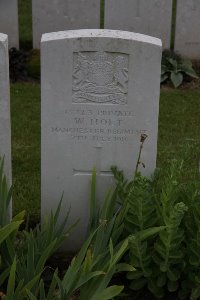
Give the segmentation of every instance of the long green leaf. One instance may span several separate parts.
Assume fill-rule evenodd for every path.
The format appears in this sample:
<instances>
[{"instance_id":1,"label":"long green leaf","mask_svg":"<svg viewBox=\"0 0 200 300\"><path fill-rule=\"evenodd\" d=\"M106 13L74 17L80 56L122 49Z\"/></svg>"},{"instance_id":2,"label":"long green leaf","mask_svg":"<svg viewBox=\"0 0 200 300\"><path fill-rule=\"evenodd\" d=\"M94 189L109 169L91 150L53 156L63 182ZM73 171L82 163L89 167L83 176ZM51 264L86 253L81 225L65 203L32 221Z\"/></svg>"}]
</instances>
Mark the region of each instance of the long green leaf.
<instances>
[{"instance_id":1,"label":"long green leaf","mask_svg":"<svg viewBox=\"0 0 200 300\"><path fill-rule=\"evenodd\" d=\"M154 227L147 229L144 230L138 233L138 235L141 241L145 240L153 236L166 229L166 226L160 226L158 227Z\"/></svg>"},{"instance_id":2,"label":"long green leaf","mask_svg":"<svg viewBox=\"0 0 200 300\"><path fill-rule=\"evenodd\" d=\"M26 288L26 293L28 296L30 300L39 300L27 289Z\"/></svg>"},{"instance_id":3,"label":"long green leaf","mask_svg":"<svg viewBox=\"0 0 200 300\"><path fill-rule=\"evenodd\" d=\"M17 261L15 256L13 263L11 267L10 274L7 287L7 294L6 299L9 300L13 300L14 298L15 282L15 276Z\"/></svg>"},{"instance_id":4,"label":"long green leaf","mask_svg":"<svg viewBox=\"0 0 200 300\"><path fill-rule=\"evenodd\" d=\"M7 279L10 273L10 266L4 270L0 275L0 286L2 286L4 282L6 279L6 277Z\"/></svg>"},{"instance_id":5,"label":"long green leaf","mask_svg":"<svg viewBox=\"0 0 200 300\"><path fill-rule=\"evenodd\" d=\"M47 300L51 300L53 299L53 295L55 291L57 284L57 283L56 279L55 274L56 276L58 271L56 270L55 272L49 288L47 296Z\"/></svg>"},{"instance_id":6,"label":"long green leaf","mask_svg":"<svg viewBox=\"0 0 200 300\"><path fill-rule=\"evenodd\" d=\"M22 300L24 296L25 297L27 290L31 291L31 290L37 283L37 281L38 283L41 276L41 273L39 274L33 278L24 286L22 290L21 289L19 296L20 294L20 296Z\"/></svg>"},{"instance_id":7,"label":"long green leaf","mask_svg":"<svg viewBox=\"0 0 200 300\"><path fill-rule=\"evenodd\" d=\"M45 300L45 293L44 282L42 279L40 282L40 300Z\"/></svg>"},{"instance_id":8,"label":"long green leaf","mask_svg":"<svg viewBox=\"0 0 200 300\"><path fill-rule=\"evenodd\" d=\"M47 260L53 251L54 248L57 242L57 239L55 239L55 240L51 242L51 243L42 254L37 264L36 269L36 274L40 273L42 271Z\"/></svg>"},{"instance_id":9,"label":"long green leaf","mask_svg":"<svg viewBox=\"0 0 200 300\"><path fill-rule=\"evenodd\" d=\"M105 275L105 272L101 271L94 271L82 276L81 277L78 282L75 288L75 289L79 289L80 288L89 281L93 278L98 276Z\"/></svg>"},{"instance_id":10,"label":"long green leaf","mask_svg":"<svg viewBox=\"0 0 200 300\"><path fill-rule=\"evenodd\" d=\"M78 254L73 261L72 265L68 268L68 270L65 275L62 282L64 287L66 287L66 292L68 293L73 290L73 288L76 286L77 278L81 275L79 274L81 266L87 252L88 247L90 246L91 242L94 237L96 233L100 227L99 227L94 231L92 232L81 248L81 249Z\"/></svg>"},{"instance_id":11,"label":"long green leaf","mask_svg":"<svg viewBox=\"0 0 200 300\"><path fill-rule=\"evenodd\" d=\"M22 211L18 214L12 218L12 222L21 221L23 222L25 215L26 211L24 210Z\"/></svg>"},{"instance_id":12,"label":"long green leaf","mask_svg":"<svg viewBox=\"0 0 200 300\"><path fill-rule=\"evenodd\" d=\"M121 258L128 249L129 245L129 240L128 238L124 240L120 246L119 250L117 250L117 251L114 255L113 257L112 266L116 265L116 264Z\"/></svg>"},{"instance_id":13,"label":"long green leaf","mask_svg":"<svg viewBox=\"0 0 200 300\"><path fill-rule=\"evenodd\" d=\"M90 204L90 213L89 228L89 232L91 232L94 228L95 230L97 220L97 216L96 197L96 170L94 167L92 174L91 183L91 187Z\"/></svg>"},{"instance_id":14,"label":"long green leaf","mask_svg":"<svg viewBox=\"0 0 200 300\"><path fill-rule=\"evenodd\" d=\"M132 266L128 264L124 263L119 263L121 264L118 264L116 268L116 272L133 272L137 270Z\"/></svg>"},{"instance_id":15,"label":"long green leaf","mask_svg":"<svg viewBox=\"0 0 200 300\"><path fill-rule=\"evenodd\" d=\"M175 88L179 87L183 81L183 74L179 72L178 73L172 72L171 73L171 80Z\"/></svg>"},{"instance_id":16,"label":"long green leaf","mask_svg":"<svg viewBox=\"0 0 200 300\"><path fill-rule=\"evenodd\" d=\"M14 231L18 229L20 225L23 221L16 221L18 222L13 222L7 225L2 228L0 228L0 244Z\"/></svg>"},{"instance_id":17,"label":"long green leaf","mask_svg":"<svg viewBox=\"0 0 200 300\"><path fill-rule=\"evenodd\" d=\"M107 300L112 299L117 296L123 291L124 287L125 286L120 286L114 285L112 286L107 288L100 293L99 294L98 296L94 297L93 296L91 300Z\"/></svg>"}]
</instances>

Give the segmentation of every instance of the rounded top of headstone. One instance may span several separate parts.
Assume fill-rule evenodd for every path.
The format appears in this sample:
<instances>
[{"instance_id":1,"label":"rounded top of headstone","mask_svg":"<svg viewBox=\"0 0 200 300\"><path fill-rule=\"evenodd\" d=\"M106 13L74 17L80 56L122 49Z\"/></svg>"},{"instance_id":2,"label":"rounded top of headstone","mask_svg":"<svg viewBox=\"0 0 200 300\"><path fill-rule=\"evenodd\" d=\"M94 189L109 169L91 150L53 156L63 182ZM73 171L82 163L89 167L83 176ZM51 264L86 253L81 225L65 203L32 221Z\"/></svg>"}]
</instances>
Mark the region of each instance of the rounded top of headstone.
<instances>
[{"instance_id":1,"label":"rounded top of headstone","mask_svg":"<svg viewBox=\"0 0 200 300\"><path fill-rule=\"evenodd\" d=\"M79 30L71 30L55 32L43 34L42 36L41 43L46 42L54 40L70 39L85 38L96 38L100 37L105 38L112 38L119 39L130 40L147 43L162 47L162 42L160 39L146 35L127 31L114 30L100 29L83 29Z\"/></svg>"},{"instance_id":2,"label":"rounded top of headstone","mask_svg":"<svg viewBox=\"0 0 200 300\"><path fill-rule=\"evenodd\" d=\"M8 39L8 35L6 34L0 33L0 41L3 42L7 41Z\"/></svg>"}]
</instances>

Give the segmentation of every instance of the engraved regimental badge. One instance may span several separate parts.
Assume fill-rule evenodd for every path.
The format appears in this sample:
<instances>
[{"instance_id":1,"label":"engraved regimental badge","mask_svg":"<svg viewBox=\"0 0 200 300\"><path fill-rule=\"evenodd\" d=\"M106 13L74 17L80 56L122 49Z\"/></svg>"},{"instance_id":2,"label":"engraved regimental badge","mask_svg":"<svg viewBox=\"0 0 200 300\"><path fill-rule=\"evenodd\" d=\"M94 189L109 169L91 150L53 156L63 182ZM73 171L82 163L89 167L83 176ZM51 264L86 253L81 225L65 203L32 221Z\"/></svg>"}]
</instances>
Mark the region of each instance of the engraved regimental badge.
<instances>
[{"instance_id":1,"label":"engraved regimental badge","mask_svg":"<svg viewBox=\"0 0 200 300\"><path fill-rule=\"evenodd\" d=\"M128 55L126 54L106 52L80 52L74 54L73 87L73 97L72 99L73 103L93 103L116 104L127 104L128 78Z\"/></svg>"}]
</instances>

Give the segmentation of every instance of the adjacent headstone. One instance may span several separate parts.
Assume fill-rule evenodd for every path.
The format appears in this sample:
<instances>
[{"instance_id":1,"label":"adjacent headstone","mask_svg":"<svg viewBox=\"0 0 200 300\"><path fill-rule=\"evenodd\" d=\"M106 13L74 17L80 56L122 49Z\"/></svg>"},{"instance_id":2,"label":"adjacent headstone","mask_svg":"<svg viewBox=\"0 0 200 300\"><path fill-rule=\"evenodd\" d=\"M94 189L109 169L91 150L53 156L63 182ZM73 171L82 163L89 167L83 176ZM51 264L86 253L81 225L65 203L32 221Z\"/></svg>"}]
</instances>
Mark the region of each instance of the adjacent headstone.
<instances>
[{"instance_id":1,"label":"adjacent headstone","mask_svg":"<svg viewBox=\"0 0 200 300\"><path fill-rule=\"evenodd\" d=\"M18 4L17 0L0 0L0 32L2 32L8 35L9 41L9 48L14 47L19 48L19 41L18 22Z\"/></svg>"},{"instance_id":2,"label":"adjacent headstone","mask_svg":"<svg viewBox=\"0 0 200 300\"><path fill-rule=\"evenodd\" d=\"M81 29L100 28L100 0L33 0L32 3L33 27L33 48L40 48L41 37L43 33L52 32L63 30Z\"/></svg>"},{"instance_id":3,"label":"adjacent headstone","mask_svg":"<svg viewBox=\"0 0 200 300\"><path fill-rule=\"evenodd\" d=\"M105 23L104 28L111 29L124 30L136 32L160 38L162 40L163 48L169 48L170 46L171 29L172 13L172 0L105 0Z\"/></svg>"},{"instance_id":4,"label":"adjacent headstone","mask_svg":"<svg viewBox=\"0 0 200 300\"><path fill-rule=\"evenodd\" d=\"M8 184L11 185L11 134L10 113L10 103L9 80L9 72L8 49L8 36L0 33L0 156L5 158L5 164L4 168L6 176L7 176Z\"/></svg>"},{"instance_id":5,"label":"adjacent headstone","mask_svg":"<svg viewBox=\"0 0 200 300\"><path fill-rule=\"evenodd\" d=\"M176 29L175 40L175 51L179 52L182 55L191 59L200 59L200 1L194 0L178 0L177 3Z\"/></svg>"},{"instance_id":6,"label":"adjacent headstone","mask_svg":"<svg viewBox=\"0 0 200 300\"><path fill-rule=\"evenodd\" d=\"M147 166L141 171L148 176L153 173L156 165L160 81L161 49L161 41L158 39L134 33L110 30L77 30L46 34L42 38L41 48L42 54L41 60L42 66L42 113L41 170L42 218L52 210L56 209L62 193L64 191L64 198L63 202L67 207L71 207L70 216L70 224L80 218L80 223L69 236L67 246L67 250L76 250L81 244L85 236L88 222L90 190L90 180L93 168L96 167L97 173L97 195L99 202L104 199L107 189L113 181L113 177L110 171L110 166L115 165L124 170L126 177L131 178L135 168L138 157L141 134L148 134L144 147L141 160ZM61 220L67 213L67 209L62 209Z\"/></svg>"}]
</instances>

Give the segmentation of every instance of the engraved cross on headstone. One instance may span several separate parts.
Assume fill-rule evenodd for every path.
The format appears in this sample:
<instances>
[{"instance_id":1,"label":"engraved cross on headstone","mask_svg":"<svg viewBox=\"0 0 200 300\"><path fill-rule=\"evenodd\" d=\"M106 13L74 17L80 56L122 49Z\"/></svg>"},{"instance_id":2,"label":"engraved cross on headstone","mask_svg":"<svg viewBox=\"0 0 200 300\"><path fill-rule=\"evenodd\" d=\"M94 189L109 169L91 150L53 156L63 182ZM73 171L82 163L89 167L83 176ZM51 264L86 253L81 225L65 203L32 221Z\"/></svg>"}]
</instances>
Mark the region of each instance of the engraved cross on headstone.
<instances>
[{"instance_id":1,"label":"engraved cross on headstone","mask_svg":"<svg viewBox=\"0 0 200 300\"><path fill-rule=\"evenodd\" d=\"M96 150L96 163L95 161L94 166L96 169L96 175L99 176L113 176L113 173L109 170L101 170L101 158L102 146L97 146L93 148L97 149ZM83 175L87 176L91 176L93 171L94 170L90 170L76 169L74 168L73 170L74 176L83 176Z\"/></svg>"}]
</instances>

